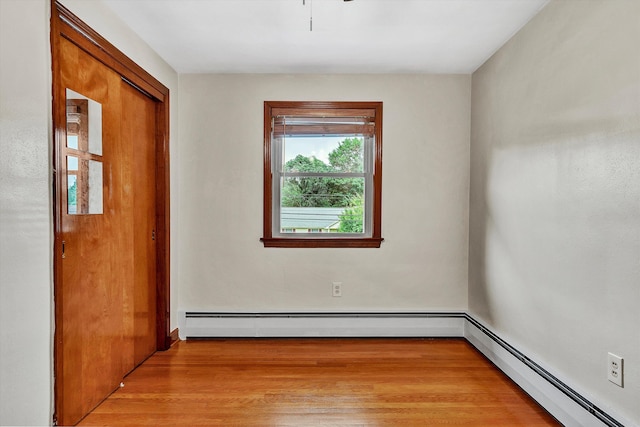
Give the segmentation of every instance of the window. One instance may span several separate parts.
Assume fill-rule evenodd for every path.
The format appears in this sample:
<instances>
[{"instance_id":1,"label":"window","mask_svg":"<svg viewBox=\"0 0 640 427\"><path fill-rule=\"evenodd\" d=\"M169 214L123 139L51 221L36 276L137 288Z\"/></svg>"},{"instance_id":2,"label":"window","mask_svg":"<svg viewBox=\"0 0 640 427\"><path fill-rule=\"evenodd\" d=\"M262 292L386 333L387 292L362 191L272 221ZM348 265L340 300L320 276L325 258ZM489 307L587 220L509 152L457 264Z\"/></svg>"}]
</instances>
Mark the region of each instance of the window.
<instances>
[{"instance_id":1,"label":"window","mask_svg":"<svg viewBox=\"0 0 640 427\"><path fill-rule=\"evenodd\" d=\"M264 105L264 235L261 240L265 247L380 247L381 241L382 125L382 102L280 102L266 101Z\"/></svg>"},{"instance_id":2,"label":"window","mask_svg":"<svg viewBox=\"0 0 640 427\"><path fill-rule=\"evenodd\" d=\"M103 214L103 173L102 150L102 108L101 104L67 88L66 90L66 129L67 137L65 150L66 154L67 196L67 214Z\"/></svg>"}]
</instances>

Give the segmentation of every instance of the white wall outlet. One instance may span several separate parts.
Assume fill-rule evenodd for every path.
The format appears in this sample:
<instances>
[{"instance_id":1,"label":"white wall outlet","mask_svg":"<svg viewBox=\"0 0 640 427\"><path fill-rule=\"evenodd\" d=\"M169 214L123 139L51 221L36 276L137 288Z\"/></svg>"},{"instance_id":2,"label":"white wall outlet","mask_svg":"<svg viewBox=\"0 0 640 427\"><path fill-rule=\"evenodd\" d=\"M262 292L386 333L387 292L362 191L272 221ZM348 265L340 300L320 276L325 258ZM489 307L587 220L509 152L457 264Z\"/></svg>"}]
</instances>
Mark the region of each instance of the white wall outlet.
<instances>
[{"instance_id":1,"label":"white wall outlet","mask_svg":"<svg viewBox=\"0 0 640 427\"><path fill-rule=\"evenodd\" d=\"M616 355L612 353L608 353L608 380L613 383L623 388L623 358Z\"/></svg>"},{"instance_id":2,"label":"white wall outlet","mask_svg":"<svg viewBox=\"0 0 640 427\"><path fill-rule=\"evenodd\" d=\"M342 282L332 282L332 296L335 297L341 297L342 295Z\"/></svg>"}]
</instances>

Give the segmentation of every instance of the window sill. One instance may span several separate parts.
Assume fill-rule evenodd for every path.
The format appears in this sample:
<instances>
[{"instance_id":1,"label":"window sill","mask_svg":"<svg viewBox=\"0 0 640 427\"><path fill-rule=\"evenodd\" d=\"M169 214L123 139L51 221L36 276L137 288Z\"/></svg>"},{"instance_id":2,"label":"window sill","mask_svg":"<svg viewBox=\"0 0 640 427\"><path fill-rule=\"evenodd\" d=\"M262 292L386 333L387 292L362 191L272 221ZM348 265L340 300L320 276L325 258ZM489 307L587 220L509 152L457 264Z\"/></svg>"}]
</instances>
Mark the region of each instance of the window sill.
<instances>
[{"instance_id":1,"label":"window sill","mask_svg":"<svg viewBox=\"0 0 640 427\"><path fill-rule=\"evenodd\" d=\"M384 238L260 238L265 247L298 248L379 248Z\"/></svg>"}]
</instances>

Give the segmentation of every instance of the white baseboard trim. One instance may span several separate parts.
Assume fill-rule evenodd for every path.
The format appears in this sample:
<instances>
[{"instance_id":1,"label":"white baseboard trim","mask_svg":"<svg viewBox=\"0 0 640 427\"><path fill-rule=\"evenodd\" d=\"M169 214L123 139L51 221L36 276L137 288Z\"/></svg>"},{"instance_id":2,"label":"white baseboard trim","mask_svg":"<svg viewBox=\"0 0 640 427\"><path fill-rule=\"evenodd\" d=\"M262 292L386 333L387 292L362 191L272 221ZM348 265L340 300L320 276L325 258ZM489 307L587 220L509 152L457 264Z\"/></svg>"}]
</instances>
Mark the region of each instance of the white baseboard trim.
<instances>
[{"instance_id":1,"label":"white baseboard trim","mask_svg":"<svg viewBox=\"0 0 640 427\"><path fill-rule=\"evenodd\" d=\"M247 337L463 337L465 317L460 313L291 313L206 313L184 312L179 315L182 323L179 327L180 333L183 338Z\"/></svg>"},{"instance_id":2,"label":"white baseboard trim","mask_svg":"<svg viewBox=\"0 0 640 427\"><path fill-rule=\"evenodd\" d=\"M464 338L471 344L559 421L566 427L625 427L622 423L598 408L573 389L558 379L546 370L496 335L467 314L466 318Z\"/></svg>"},{"instance_id":3,"label":"white baseboard trim","mask_svg":"<svg viewBox=\"0 0 640 427\"><path fill-rule=\"evenodd\" d=\"M266 337L455 337L464 338L508 376L559 421L567 427L632 427L638 425L618 417L614 417L601 409L487 328L467 313L461 312L397 313L233 313L180 311L179 316L179 329L181 339L197 338Z\"/></svg>"}]
</instances>

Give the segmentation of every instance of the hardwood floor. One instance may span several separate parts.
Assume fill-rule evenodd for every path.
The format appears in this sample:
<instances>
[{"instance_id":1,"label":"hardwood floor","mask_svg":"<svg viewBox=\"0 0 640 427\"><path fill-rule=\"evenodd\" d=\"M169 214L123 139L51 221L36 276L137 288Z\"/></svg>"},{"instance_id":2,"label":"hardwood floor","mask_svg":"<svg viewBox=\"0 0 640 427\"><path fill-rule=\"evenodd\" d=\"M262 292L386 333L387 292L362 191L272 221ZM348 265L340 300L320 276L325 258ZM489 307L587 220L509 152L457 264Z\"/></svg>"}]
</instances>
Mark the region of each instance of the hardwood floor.
<instances>
[{"instance_id":1,"label":"hardwood floor","mask_svg":"<svg viewBox=\"0 0 640 427\"><path fill-rule=\"evenodd\" d=\"M181 341L168 351L156 353L125 379L125 386L114 393L79 424L83 426L314 426L428 426L447 425L486 426L554 426L561 425L463 339L233 339L229 340Z\"/></svg>"}]
</instances>

